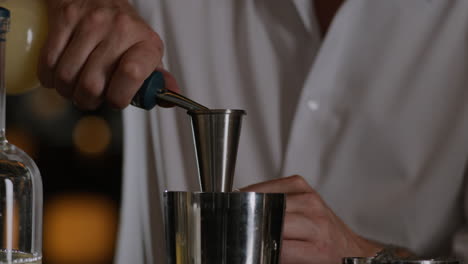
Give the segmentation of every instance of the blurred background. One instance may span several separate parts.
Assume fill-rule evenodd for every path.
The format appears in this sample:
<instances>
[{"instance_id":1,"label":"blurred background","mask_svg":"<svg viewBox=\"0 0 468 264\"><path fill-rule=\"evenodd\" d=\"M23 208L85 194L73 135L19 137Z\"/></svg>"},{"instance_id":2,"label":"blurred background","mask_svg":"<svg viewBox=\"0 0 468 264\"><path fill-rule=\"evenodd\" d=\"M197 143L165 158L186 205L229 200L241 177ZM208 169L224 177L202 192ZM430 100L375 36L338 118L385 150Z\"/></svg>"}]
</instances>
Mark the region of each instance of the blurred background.
<instances>
[{"instance_id":1,"label":"blurred background","mask_svg":"<svg viewBox=\"0 0 468 264\"><path fill-rule=\"evenodd\" d=\"M92 112L81 112L61 97L53 90L39 87L36 72L39 53L47 34L47 16L44 0L0 0L0 5L10 10L11 16L6 45L6 71L7 101L6 113L7 123L6 128L8 140L22 149L34 159L42 175L44 192L44 200L43 251L45 264L112 264L115 242L120 198L122 155L121 113L104 107Z\"/></svg>"},{"instance_id":2,"label":"blurred background","mask_svg":"<svg viewBox=\"0 0 468 264\"><path fill-rule=\"evenodd\" d=\"M44 88L38 88L22 95L7 96L7 139L28 153L38 165L42 175L44 191L44 264L72 264L76 263L99 264L108 264L112 263L118 219L118 212L120 199L122 155L121 112L104 107L92 112L81 112L67 101L61 98L55 91Z\"/></svg>"}]
</instances>

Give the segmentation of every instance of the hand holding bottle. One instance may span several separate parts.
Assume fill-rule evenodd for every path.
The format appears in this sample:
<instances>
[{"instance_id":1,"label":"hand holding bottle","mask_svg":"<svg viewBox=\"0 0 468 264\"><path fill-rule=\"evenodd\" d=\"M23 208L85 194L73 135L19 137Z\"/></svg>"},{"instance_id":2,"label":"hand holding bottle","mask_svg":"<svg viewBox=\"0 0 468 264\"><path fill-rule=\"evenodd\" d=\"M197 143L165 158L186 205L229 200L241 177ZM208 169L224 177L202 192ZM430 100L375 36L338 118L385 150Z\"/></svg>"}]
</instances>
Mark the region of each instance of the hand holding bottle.
<instances>
[{"instance_id":1,"label":"hand holding bottle","mask_svg":"<svg viewBox=\"0 0 468 264\"><path fill-rule=\"evenodd\" d=\"M163 44L159 36L134 10L127 0L48 0L49 28L49 33L41 54L39 65L39 76L43 85L50 88L55 88L63 96L71 100L79 107L85 109L94 109L104 102L109 103L112 107L121 109L128 105L139 88L147 77L160 65L163 54ZM167 89L177 90L175 81L168 73L164 72Z\"/></svg>"}]
</instances>

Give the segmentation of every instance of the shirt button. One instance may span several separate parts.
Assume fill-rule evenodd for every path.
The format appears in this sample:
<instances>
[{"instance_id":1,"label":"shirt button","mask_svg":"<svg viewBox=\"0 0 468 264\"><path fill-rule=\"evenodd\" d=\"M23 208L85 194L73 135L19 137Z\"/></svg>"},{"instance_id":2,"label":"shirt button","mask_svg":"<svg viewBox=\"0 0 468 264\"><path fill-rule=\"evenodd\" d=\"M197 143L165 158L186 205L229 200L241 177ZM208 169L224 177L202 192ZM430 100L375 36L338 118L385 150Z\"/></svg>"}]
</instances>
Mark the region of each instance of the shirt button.
<instances>
[{"instance_id":1,"label":"shirt button","mask_svg":"<svg viewBox=\"0 0 468 264\"><path fill-rule=\"evenodd\" d=\"M307 101L307 105L310 110L315 111L319 109L319 103L316 101L311 99Z\"/></svg>"}]
</instances>

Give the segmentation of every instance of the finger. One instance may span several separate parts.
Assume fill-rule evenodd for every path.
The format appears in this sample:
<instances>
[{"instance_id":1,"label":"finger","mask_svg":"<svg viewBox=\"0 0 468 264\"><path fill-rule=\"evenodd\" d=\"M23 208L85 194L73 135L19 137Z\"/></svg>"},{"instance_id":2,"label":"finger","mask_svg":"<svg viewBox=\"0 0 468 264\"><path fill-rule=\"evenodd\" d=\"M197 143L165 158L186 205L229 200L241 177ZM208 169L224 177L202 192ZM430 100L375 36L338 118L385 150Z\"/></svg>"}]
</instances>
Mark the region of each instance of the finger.
<instances>
[{"instance_id":1,"label":"finger","mask_svg":"<svg viewBox=\"0 0 468 264\"><path fill-rule=\"evenodd\" d=\"M73 101L79 108L92 110L98 107L104 99L107 87L110 87L112 76L118 64L123 58L128 50L138 42L138 36L141 32L141 24L137 24L133 17L126 15L112 16L112 31L107 32L107 37L99 43L88 58L79 75L79 79L73 93ZM142 61L148 60L147 57L143 57Z\"/></svg>"},{"instance_id":2,"label":"finger","mask_svg":"<svg viewBox=\"0 0 468 264\"><path fill-rule=\"evenodd\" d=\"M294 240L283 240L280 258L280 263L285 264L312 264L327 263L322 260L324 259L320 259L321 254L319 254L313 245L309 242Z\"/></svg>"},{"instance_id":3,"label":"finger","mask_svg":"<svg viewBox=\"0 0 468 264\"><path fill-rule=\"evenodd\" d=\"M317 227L309 218L302 214L292 213L286 213L284 220L283 239L294 240L308 241L312 241L314 237L318 235Z\"/></svg>"},{"instance_id":4,"label":"finger","mask_svg":"<svg viewBox=\"0 0 468 264\"><path fill-rule=\"evenodd\" d=\"M304 179L300 176L295 175L289 177L277 179L248 186L239 190L246 192L273 193L299 193L308 192L313 190Z\"/></svg>"},{"instance_id":5,"label":"finger","mask_svg":"<svg viewBox=\"0 0 468 264\"><path fill-rule=\"evenodd\" d=\"M89 56L79 75L75 89L73 91L72 99L75 105L80 108L90 110L97 108L102 102L104 98L105 90L109 83L113 72L118 62L121 55L125 50L123 46L118 47L114 41L108 39L108 40L101 42Z\"/></svg>"},{"instance_id":6,"label":"finger","mask_svg":"<svg viewBox=\"0 0 468 264\"><path fill-rule=\"evenodd\" d=\"M106 94L106 100L113 108L123 109L129 104L134 96L145 80L147 78L160 62L162 54L157 50L148 42L140 42L130 48L122 57L113 75ZM169 81L168 88L175 85L171 78L166 79L167 73L164 80ZM156 58L154 59L147 59L149 58Z\"/></svg>"},{"instance_id":7,"label":"finger","mask_svg":"<svg viewBox=\"0 0 468 264\"><path fill-rule=\"evenodd\" d=\"M37 70L38 78L42 86L48 88L54 88L53 85L53 69L55 65L49 57L50 56L49 52L50 48L48 47L52 44L49 44L50 40L47 40L46 43L41 49L39 57L38 62Z\"/></svg>"},{"instance_id":8,"label":"finger","mask_svg":"<svg viewBox=\"0 0 468 264\"><path fill-rule=\"evenodd\" d=\"M286 198L286 213L298 213L303 214L309 217L313 217L315 215L323 215L326 208L327 208L324 202L318 193L314 191L310 191L312 192L293 194L288 194Z\"/></svg>"},{"instance_id":9,"label":"finger","mask_svg":"<svg viewBox=\"0 0 468 264\"><path fill-rule=\"evenodd\" d=\"M59 9L53 9L56 11L49 11L49 32L45 43L41 50L38 65L38 76L43 86L50 88L54 88L54 73L55 67L63 51L67 45L75 27L79 20L81 9L76 3L69 3L64 5ZM53 19L53 15L58 13L57 19Z\"/></svg>"},{"instance_id":10,"label":"finger","mask_svg":"<svg viewBox=\"0 0 468 264\"><path fill-rule=\"evenodd\" d=\"M99 11L95 11L87 16L87 18L80 23L70 40L68 45L65 49L57 64L55 71L55 84L60 93L69 98L72 96L75 83L80 72L89 56L92 52L102 40L108 30L109 21L111 20L111 12L107 9L99 9Z\"/></svg>"}]
</instances>

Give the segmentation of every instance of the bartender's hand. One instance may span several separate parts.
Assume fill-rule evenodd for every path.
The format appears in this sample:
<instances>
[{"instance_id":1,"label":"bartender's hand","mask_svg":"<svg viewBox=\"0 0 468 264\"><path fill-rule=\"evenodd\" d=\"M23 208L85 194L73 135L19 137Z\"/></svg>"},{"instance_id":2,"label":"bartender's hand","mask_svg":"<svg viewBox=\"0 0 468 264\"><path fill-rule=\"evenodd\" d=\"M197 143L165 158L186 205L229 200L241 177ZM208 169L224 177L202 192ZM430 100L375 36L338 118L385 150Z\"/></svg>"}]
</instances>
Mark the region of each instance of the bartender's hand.
<instances>
[{"instance_id":1,"label":"bartender's hand","mask_svg":"<svg viewBox=\"0 0 468 264\"><path fill-rule=\"evenodd\" d=\"M297 264L301 263L308 264L334 264L341 263L343 257L367 257L374 256L382 247L378 244L370 241L356 234L339 219L324 202L316 191L300 176L290 176L292 177L282 178L245 187L241 191L250 192L273 193L287 193L286 211L283 234L283 240L281 258L281 264Z\"/></svg>"},{"instance_id":2,"label":"bartender's hand","mask_svg":"<svg viewBox=\"0 0 468 264\"><path fill-rule=\"evenodd\" d=\"M160 65L163 54L163 44L158 34L151 29L135 11L127 0L48 0L49 34L42 51L39 63L39 77L43 86L56 89L61 95L71 100L79 107L83 109L95 109L103 102L109 103L112 107L121 109L127 106L145 79ZM177 91L175 80L165 71L166 87Z\"/></svg>"}]
</instances>

